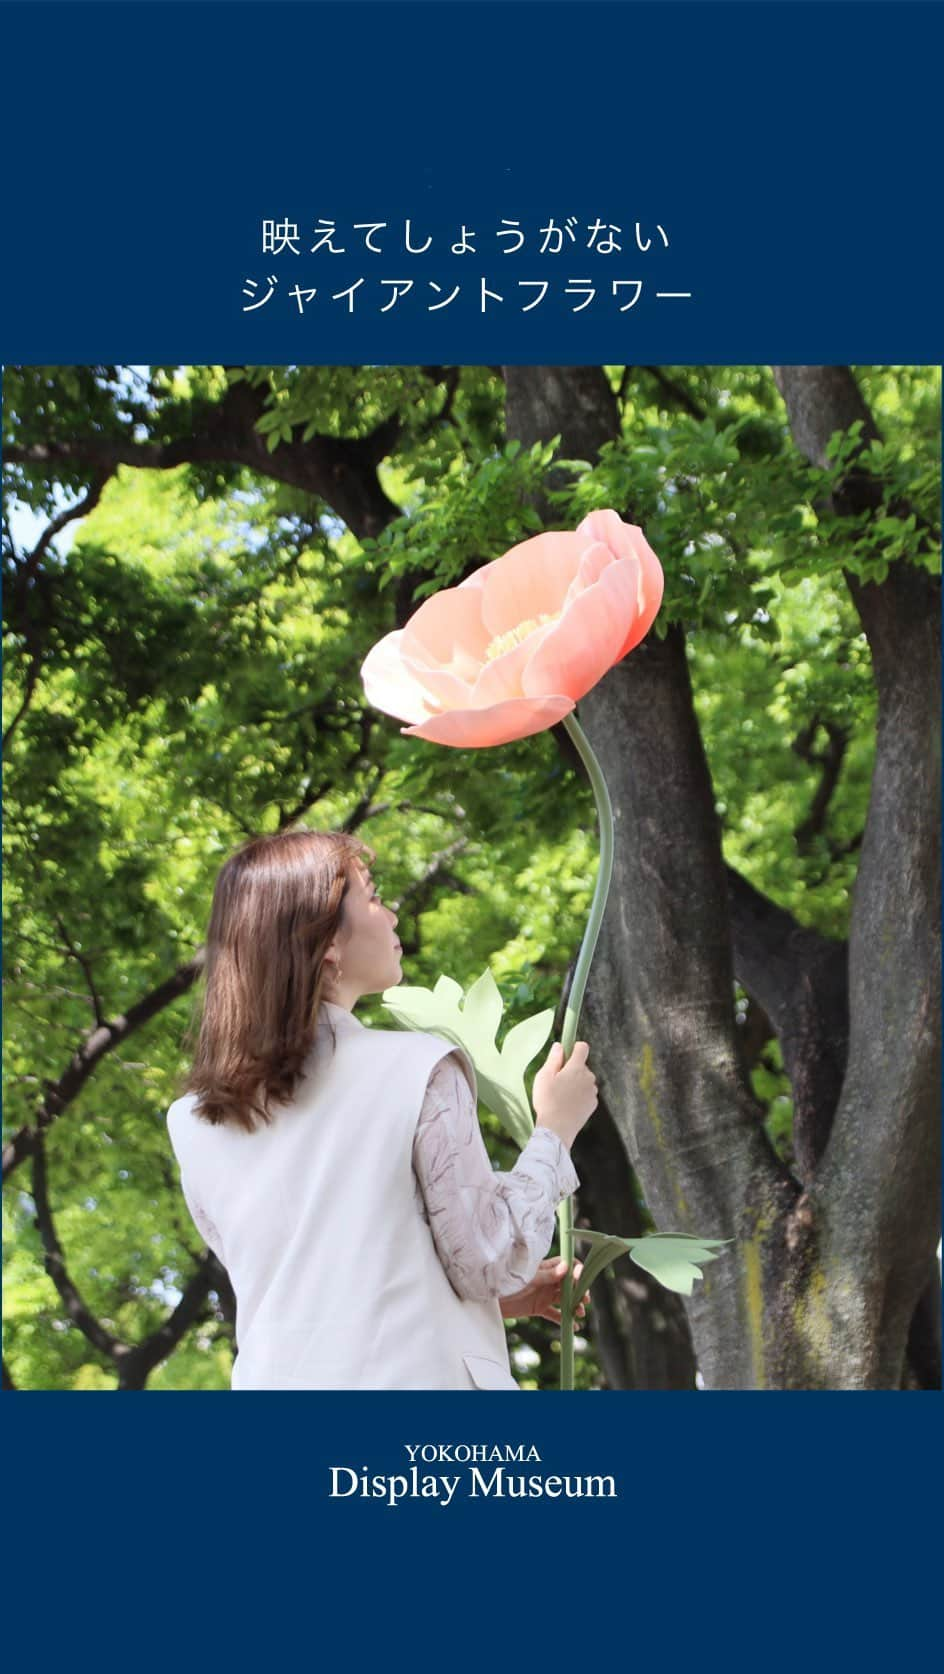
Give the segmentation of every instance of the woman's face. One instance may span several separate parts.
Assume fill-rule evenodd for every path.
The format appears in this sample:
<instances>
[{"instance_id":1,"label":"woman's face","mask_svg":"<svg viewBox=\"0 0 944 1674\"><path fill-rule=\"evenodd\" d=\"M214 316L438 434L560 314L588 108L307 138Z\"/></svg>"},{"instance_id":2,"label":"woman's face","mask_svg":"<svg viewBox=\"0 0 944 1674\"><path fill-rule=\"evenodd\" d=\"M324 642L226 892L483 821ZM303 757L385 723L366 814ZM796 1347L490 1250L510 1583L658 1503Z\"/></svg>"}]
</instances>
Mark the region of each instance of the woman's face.
<instances>
[{"instance_id":1,"label":"woman's face","mask_svg":"<svg viewBox=\"0 0 944 1674\"><path fill-rule=\"evenodd\" d=\"M342 928L328 950L334 960L340 960L342 970L341 983L335 982L330 997L349 1010L365 994L380 993L402 981L400 944L396 934L397 914L383 904L369 869L362 860L356 859L352 865L348 889L342 907Z\"/></svg>"}]
</instances>

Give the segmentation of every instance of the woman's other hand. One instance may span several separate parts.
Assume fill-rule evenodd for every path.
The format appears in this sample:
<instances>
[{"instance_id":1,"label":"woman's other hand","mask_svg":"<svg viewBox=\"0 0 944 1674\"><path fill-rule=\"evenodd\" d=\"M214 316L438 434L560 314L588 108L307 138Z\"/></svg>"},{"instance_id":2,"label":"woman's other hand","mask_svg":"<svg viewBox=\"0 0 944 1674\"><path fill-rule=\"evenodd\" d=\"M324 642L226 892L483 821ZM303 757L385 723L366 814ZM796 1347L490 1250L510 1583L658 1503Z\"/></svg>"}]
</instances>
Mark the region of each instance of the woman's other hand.
<instances>
[{"instance_id":1,"label":"woman's other hand","mask_svg":"<svg viewBox=\"0 0 944 1674\"><path fill-rule=\"evenodd\" d=\"M542 1260L533 1280L520 1291L499 1299L502 1315L509 1318L531 1316L546 1318L555 1323L561 1323L560 1303L562 1283L567 1270L567 1264L562 1258L552 1256ZM574 1318L579 1320L585 1316L589 1292L585 1292L573 1310ZM574 1264L574 1295L577 1296L577 1282L584 1266L579 1261Z\"/></svg>"}]
</instances>

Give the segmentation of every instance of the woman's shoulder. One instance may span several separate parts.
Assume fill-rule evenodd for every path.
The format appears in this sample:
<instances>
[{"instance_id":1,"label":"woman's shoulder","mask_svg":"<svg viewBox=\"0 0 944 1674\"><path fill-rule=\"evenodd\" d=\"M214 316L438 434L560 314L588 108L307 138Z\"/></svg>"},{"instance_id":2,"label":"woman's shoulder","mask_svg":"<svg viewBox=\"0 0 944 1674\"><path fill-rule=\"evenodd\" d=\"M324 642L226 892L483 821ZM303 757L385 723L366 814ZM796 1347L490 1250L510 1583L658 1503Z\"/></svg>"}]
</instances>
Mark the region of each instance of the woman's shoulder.
<instances>
[{"instance_id":1,"label":"woman's shoulder","mask_svg":"<svg viewBox=\"0 0 944 1674\"><path fill-rule=\"evenodd\" d=\"M166 1112L165 1123L171 1133L179 1132L196 1121L197 1094L186 1092L173 1100Z\"/></svg>"},{"instance_id":2,"label":"woman's shoulder","mask_svg":"<svg viewBox=\"0 0 944 1674\"><path fill-rule=\"evenodd\" d=\"M383 1028L372 1027L368 1032L372 1036L380 1037L385 1049L396 1055L411 1055L430 1072L440 1059L455 1053L474 1089L475 1083L474 1066L465 1048L458 1043L436 1033L419 1029Z\"/></svg>"},{"instance_id":3,"label":"woman's shoulder","mask_svg":"<svg viewBox=\"0 0 944 1674\"><path fill-rule=\"evenodd\" d=\"M454 1041L431 1032L417 1031L424 1042L425 1060L431 1073L438 1073L447 1080L455 1065L461 1070L471 1090L473 1099L477 1101L477 1080L474 1064L466 1048Z\"/></svg>"},{"instance_id":4,"label":"woman's shoulder","mask_svg":"<svg viewBox=\"0 0 944 1674\"><path fill-rule=\"evenodd\" d=\"M182 1119L184 1116L192 1114L196 1103L196 1094L185 1092L173 1100L167 1110L165 1119L169 1123Z\"/></svg>"},{"instance_id":5,"label":"woman's shoulder","mask_svg":"<svg viewBox=\"0 0 944 1674\"><path fill-rule=\"evenodd\" d=\"M454 1050L459 1051L465 1050L449 1039L434 1032L420 1029L409 1029L395 1028L387 1029L371 1028L370 1034L385 1036L393 1043L419 1043L417 1049L422 1050L435 1049L442 1053L447 1053Z\"/></svg>"}]
</instances>

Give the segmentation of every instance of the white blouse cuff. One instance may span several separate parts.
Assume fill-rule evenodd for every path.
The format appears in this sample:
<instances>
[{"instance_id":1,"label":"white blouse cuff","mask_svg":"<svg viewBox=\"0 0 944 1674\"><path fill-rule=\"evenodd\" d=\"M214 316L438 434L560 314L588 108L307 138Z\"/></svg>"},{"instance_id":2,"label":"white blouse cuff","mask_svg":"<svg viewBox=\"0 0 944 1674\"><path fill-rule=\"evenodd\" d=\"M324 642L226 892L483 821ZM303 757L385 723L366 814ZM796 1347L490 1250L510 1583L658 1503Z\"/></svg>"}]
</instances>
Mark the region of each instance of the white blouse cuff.
<instances>
[{"instance_id":1,"label":"white blouse cuff","mask_svg":"<svg viewBox=\"0 0 944 1674\"><path fill-rule=\"evenodd\" d=\"M569 1149L555 1132L548 1127L536 1126L525 1149L521 1154L522 1158L534 1147L553 1161L557 1176L557 1202L561 1201L579 1188L580 1180L574 1168Z\"/></svg>"}]
</instances>

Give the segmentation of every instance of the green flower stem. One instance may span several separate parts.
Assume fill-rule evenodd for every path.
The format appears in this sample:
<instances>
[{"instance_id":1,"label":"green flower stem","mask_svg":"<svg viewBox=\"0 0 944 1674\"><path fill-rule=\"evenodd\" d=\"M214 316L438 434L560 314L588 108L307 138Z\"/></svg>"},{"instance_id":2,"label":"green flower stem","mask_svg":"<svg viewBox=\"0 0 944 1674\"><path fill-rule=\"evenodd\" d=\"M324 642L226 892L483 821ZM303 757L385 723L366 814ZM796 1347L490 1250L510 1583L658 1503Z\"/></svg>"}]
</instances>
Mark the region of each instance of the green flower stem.
<instances>
[{"instance_id":1,"label":"green flower stem","mask_svg":"<svg viewBox=\"0 0 944 1674\"><path fill-rule=\"evenodd\" d=\"M605 910L613 868L614 826L611 802L602 770L581 726L572 710L562 720L587 770L596 801L600 843L600 854L596 883L588 921L567 1001L561 1041L565 1061L569 1058L576 1039L584 993ZM573 1339L573 1282L574 1240L573 1199L569 1196L557 1208L561 1259L567 1260L568 1270L561 1289L560 1389L571 1390L574 1386Z\"/></svg>"}]
</instances>

